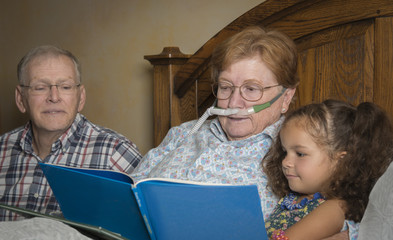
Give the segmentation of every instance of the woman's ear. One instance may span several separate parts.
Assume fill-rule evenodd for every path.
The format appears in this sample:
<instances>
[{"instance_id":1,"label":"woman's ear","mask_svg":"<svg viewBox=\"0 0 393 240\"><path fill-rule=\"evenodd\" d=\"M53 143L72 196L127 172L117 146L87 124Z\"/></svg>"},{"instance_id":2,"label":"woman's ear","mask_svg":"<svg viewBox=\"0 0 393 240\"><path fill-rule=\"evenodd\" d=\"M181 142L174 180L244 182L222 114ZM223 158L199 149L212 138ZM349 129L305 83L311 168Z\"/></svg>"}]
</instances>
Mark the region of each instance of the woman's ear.
<instances>
[{"instance_id":1,"label":"woman's ear","mask_svg":"<svg viewBox=\"0 0 393 240\"><path fill-rule=\"evenodd\" d=\"M288 110L292 100L295 94L296 90L296 88L289 88L285 90L283 103L282 104L282 108L284 114L287 110Z\"/></svg>"}]
</instances>

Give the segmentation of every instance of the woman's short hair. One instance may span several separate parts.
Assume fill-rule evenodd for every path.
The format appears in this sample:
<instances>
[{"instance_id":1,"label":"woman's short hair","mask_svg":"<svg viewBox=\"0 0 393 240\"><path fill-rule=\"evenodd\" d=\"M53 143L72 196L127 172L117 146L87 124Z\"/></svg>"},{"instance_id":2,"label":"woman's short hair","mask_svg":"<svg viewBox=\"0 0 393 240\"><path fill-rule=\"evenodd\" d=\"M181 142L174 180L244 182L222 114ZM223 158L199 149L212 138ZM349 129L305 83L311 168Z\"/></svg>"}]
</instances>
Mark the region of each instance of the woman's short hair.
<instances>
[{"instance_id":1,"label":"woman's short hair","mask_svg":"<svg viewBox=\"0 0 393 240\"><path fill-rule=\"evenodd\" d=\"M257 26L249 27L231 37L223 42L213 51L211 60L212 80L216 82L221 72L225 70L230 65L240 60L257 56L259 56L261 59L273 73L275 75L277 82L287 88L295 88L299 82L296 72L297 72L297 51L295 43L285 34L276 30L271 30L267 31L262 28Z\"/></svg>"}]
</instances>

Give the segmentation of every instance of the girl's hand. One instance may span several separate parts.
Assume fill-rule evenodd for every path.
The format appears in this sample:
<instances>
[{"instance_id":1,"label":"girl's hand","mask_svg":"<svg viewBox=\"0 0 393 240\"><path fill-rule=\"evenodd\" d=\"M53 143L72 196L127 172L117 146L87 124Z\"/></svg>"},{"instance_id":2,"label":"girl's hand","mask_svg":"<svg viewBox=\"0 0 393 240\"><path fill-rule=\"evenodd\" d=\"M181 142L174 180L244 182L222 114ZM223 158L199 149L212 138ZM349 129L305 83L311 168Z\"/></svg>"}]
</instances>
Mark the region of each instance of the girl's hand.
<instances>
[{"instance_id":1,"label":"girl's hand","mask_svg":"<svg viewBox=\"0 0 393 240\"><path fill-rule=\"evenodd\" d=\"M349 240L349 234L348 230L341 232L330 237L326 238L323 239L325 240Z\"/></svg>"}]
</instances>

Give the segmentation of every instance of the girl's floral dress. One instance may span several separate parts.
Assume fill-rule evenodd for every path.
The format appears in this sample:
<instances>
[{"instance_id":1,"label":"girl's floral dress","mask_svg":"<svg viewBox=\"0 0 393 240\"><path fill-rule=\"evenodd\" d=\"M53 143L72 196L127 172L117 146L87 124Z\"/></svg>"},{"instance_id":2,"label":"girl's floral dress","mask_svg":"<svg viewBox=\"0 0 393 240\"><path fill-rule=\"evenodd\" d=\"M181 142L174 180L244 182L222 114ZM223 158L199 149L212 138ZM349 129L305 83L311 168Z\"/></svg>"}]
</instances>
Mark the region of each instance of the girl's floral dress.
<instances>
[{"instance_id":1,"label":"girl's floral dress","mask_svg":"<svg viewBox=\"0 0 393 240\"><path fill-rule=\"evenodd\" d=\"M299 203L297 203L300 196L295 193L290 193L280 200L271 214L265 221L265 226L267 230L268 236L270 239L272 234L275 230L282 230L284 231L300 220L326 200L319 192L314 194L312 199L303 198Z\"/></svg>"}]
</instances>

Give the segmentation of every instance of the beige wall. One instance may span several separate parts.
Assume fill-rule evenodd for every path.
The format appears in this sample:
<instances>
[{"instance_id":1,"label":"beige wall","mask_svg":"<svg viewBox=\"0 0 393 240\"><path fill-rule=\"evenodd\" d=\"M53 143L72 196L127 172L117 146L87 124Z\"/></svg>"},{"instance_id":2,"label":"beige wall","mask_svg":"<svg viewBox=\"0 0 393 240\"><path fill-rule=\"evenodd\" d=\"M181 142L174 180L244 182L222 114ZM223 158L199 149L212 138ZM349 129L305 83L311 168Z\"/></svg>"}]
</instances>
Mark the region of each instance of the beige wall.
<instances>
[{"instance_id":1,"label":"beige wall","mask_svg":"<svg viewBox=\"0 0 393 240\"><path fill-rule=\"evenodd\" d=\"M143 57L147 55L159 54L165 46L178 46L183 53L193 53L206 41L237 17L258 4L263 0L102 0L0 0L0 135L25 123L27 117L18 112L14 102L14 91L16 83L16 66L20 58L31 48L37 45L52 44L60 46L73 52L79 59L82 65L82 78L87 90L87 103L82 113L95 123L111 128L123 134L137 144L143 154L153 146L152 117L152 67Z\"/></svg>"}]
</instances>

